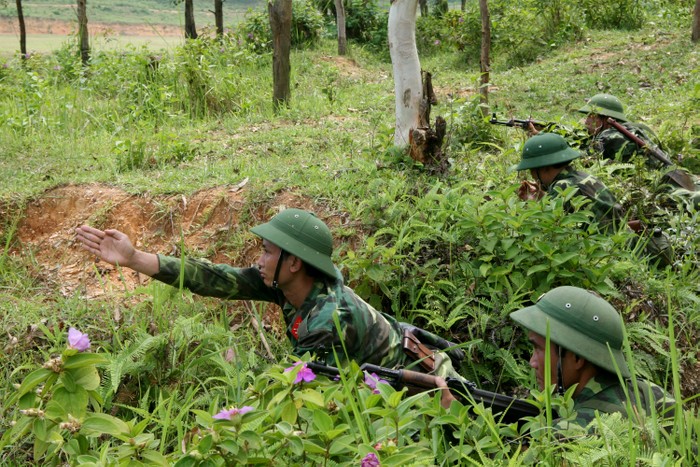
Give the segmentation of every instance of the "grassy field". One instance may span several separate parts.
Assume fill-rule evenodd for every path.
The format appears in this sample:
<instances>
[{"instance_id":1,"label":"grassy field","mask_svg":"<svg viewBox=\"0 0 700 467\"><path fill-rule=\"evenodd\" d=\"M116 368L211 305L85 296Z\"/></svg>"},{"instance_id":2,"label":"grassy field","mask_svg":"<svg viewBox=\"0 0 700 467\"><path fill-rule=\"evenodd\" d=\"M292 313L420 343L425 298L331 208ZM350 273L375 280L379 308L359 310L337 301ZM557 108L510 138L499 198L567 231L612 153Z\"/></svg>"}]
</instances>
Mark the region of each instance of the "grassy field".
<instances>
[{"instance_id":1,"label":"grassy field","mask_svg":"<svg viewBox=\"0 0 700 467\"><path fill-rule=\"evenodd\" d=\"M183 38L170 36L154 36L113 35L106 37L92 37L91 46L95 51L108 50L119 50L131 47L138 48L145 47L155 51L162 49L169 50L182 43ZM67 42L75 40L73 36L50 34L29 34L27 38L27 49L29 53L46 53L54 51L62 47ZM0 34L0 58L7 58L19 52L19 39L16 35Z\"/></svg>"},{"instance_id":2,"label":"grassy field","mask_svg":"<svg viewBox=\"0 0 700 467\"><path fill-rule=\"evenodd\" d=\"M508 170L517 161L526 135L519 130L490 125L478 105L478 62L450 47L421 50L421 68L431 71L438 101L431 112L448 120L449 172L436 175L393 146L394 102L392 67L386 55L352 42L348 56L338 57L333 39L325 38L292 51L292 100L276 114L272 105L271 53L254 54L245 42L204 40L170 45L162 54L124 45L119 37L97 46L89 69L82 70L73 49L61 45L22 64L15 57L0 58L0 186L0 314L5 361L0 370L0 454L4 463L94 462L130 459L161 465L227 458L229 463L355 464L375 452L385 465L536 464L562 465L696 463L692 448L700 431L697 396L700 392L700 276L697 212L674 212L669 221L679 248L679 259L669 268L656 267L634 247L635 237L624 229L607 236L593 233L565 214L561 202L519 203L514 193L523 175ZM617 307L628 325L628 358L639 374L662 384L687 406L664 430L653 417L641 419L641 426L610 416L598 421L603 437L578 433L571 443L556 442L543 417L532 421L528 450L522 450L521 433L463 407L444 412L432 393L406 398L384 387L378 395L352 378L294 385L284 324L277 307L204 298L95 261L73 242L73 228L84 223L123 230L143 249L237 265L252 265L261 244L248 230L285 206L313 210L330 225L336 240L334 258L347 282L377 308L461 342L470 358L460 371L484 389L525 395L535 381L527 365L530 349L525 335L508 320L509 312L527 305L552 286L572 284L595 290ZM505 51L494 57L489 108L503 117L531 117L580 129L578 107L592 94L609 91L624 100L630 118L650 124L673 153L683 153L689 166L700 159L700 51L679 23L654 21L637 30L586 30L578 40L546 47L534 61L514 67ZM645 202L659 176L636 166L582 158L580 165L603 180L634 217L649 214ZM67 327L89 333L93 346L76 375L41 381L40 364L64 352ZM87 408L80 418L89 427L79 431L30 418L17 409L48 404L50 419L84 396ZM210 419L223 406L255 408L226 426ZM532 393L545 412L553 404L565 411L572 400ZM28 380L51 392L36 395L28 382L19 401L15 384Z\"/></svg>"}]
</instances>

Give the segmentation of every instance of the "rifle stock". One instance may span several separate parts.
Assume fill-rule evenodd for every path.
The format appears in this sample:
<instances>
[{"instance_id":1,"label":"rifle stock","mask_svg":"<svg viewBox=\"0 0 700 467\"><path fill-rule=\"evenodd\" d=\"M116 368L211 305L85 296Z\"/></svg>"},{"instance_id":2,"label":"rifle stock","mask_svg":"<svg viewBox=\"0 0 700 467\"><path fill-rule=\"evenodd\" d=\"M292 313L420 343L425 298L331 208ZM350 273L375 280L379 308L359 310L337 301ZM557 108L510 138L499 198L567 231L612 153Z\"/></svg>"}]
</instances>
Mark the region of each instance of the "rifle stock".
<instances>
[{"instance_id":1,"label":"rifle stock","mask_svg":"<svg viewBox=\"0 0 700 467\"><path fill-rule=\"evenodd\" d=\"M612 118L607 118L607 122L625 136L636 144L640 148L645 149L654 157L666 166L671 166L673 163L664 152L657 147L650 145Z\"/></svg>"},{"instance_id":2,"label":"rifle stock","mask_svg":"<svg viewBox=\"0 0 700 467\"><path fill-rule=\"evenodd\" d=\"M486 407L491 407L493 413L501 420L506 423L520 422L524 417L537 415L541 412L533 405L524 400L480 389L472 382L455 378L446 378L447 385L453 395L463 403L468 404L472 401L476 403L481 403ZM370 374L374 373L380 378L385 380L393 387L398 390L408 388L409 395L437 388L435 376L411 370L386 368L371 364L365 363L359 369ZM337 368L324 365L314 362L309 362L306 366L316 373L333 379L339 376L340 372Z\"/></svg>"}]
</instances>

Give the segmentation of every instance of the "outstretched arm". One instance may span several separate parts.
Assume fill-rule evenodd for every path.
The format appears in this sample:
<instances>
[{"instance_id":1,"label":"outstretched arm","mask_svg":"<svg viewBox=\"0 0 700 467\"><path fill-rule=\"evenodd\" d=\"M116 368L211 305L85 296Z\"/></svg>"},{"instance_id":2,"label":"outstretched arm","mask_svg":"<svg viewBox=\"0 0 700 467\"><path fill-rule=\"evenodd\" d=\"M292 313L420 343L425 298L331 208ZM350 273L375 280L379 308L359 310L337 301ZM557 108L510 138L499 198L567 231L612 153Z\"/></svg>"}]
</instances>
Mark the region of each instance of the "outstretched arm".
<instances>
[{"instance_id":1,"label":"outstretched arm","mask_svg":"<svg viewBox=\"0 0 700 467\"><path fill-rule=\"evenodd\" d=\"M110 264L129 268L146 275L151 276L159 272L159 263L157 255L136 249L132 244L127 235L117 230L109 229L104 231L85 225L75 229L76 238L80 243L82 247L102 260Z\"/></svg>"}]
</instances>

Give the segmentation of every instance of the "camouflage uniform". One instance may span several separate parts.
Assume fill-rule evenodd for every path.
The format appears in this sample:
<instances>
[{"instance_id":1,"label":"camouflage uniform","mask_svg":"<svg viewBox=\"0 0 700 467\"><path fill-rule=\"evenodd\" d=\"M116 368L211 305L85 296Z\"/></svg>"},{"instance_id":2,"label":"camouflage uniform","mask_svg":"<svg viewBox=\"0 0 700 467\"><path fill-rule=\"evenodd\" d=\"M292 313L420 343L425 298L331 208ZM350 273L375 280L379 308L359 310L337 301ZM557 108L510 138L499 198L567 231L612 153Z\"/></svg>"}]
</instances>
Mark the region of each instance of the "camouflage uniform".
<instances>
[{"instance_id":1,"label":"camouflage uniform","mask_svg":"<svg viewBox=\"0 0 700 467\"><path fill-rule=\"evenodd\" d=\"M604 184L593 176L581 171L577 171L568 165L555 177L553 181L547 188L547 192L550 196L554 197L558 196L560 192L571 186L576 186L578 190L578 195L583 196L591 200L591 202L586 208L594 213L599 223L605 226L610 225L614 225L624 217L624 212L622 207Z\"/></svg>"},{"instance_id":2,"label":"camouflage uniform","mask_svg":"<svg viewBox=\"0 0 700 467\"><path fill-rule=\"evenodd\" d=\"M627 409L627 398L617 376L603 371L588 381L586 385L574 400L574 408L577 417L573 420L563 420L557 421L557 428L567 428L570 422L585 428L594 419L596 412L603 413L619 413L626 418L628 414ZM627 379L627 390L635 412L650 415L653 405L660 418L674 418L675 400L661 387L645 380L638 379L637 383L640 397L641 408L637 405L632 381Z\"/></svg>"},{"instance_id":3,"label":"camouflage uniform","mask_svg":"<svg viewBox=\"0 0 700 467\"><path fill-rule=\"evenodd\" d=\"M338 270L336 279L317 280L301 308L297 310L287 302L280 290L266 286L261 278L257 267L237 268L222 264L214 264L205 260L188 258L185 262L184 286L199 295L238 300L257 300L275 303L281 306L287 328L286 333L291 342L294 354L300 356L309 351L328 364L335 364L334 348L340 359L345 360L342 346L333 321L333 314L337 311L343 340L350 359L362 363L370 363L386 367L402 366L406 359L401 343L401 327L394 318L378 311L365 302L344 284ZM174 286L179 285L181 259L158 254L160 270L153 278Z\"/></svg>"},{"instance_id":4,"label":"camouflage uniform","mask_svg":"<svg viewBox=\"0 0 700 467\"><path fill-rule=\"evenodd\" d=\"M654 169L661 169L665 165L657 159L649 152L638 147L636 143L632 141L614 127L609 127L593 137L590 144L590 151L600 153L604 159L619 160L626 163L631 161L635 154L643 154L645 158L645 163L647 167ZM627 122L621 122L622 126L651 146L660 147L660 142L658 138L650 128L644 124Z\"/></svg>"}]
</instances>

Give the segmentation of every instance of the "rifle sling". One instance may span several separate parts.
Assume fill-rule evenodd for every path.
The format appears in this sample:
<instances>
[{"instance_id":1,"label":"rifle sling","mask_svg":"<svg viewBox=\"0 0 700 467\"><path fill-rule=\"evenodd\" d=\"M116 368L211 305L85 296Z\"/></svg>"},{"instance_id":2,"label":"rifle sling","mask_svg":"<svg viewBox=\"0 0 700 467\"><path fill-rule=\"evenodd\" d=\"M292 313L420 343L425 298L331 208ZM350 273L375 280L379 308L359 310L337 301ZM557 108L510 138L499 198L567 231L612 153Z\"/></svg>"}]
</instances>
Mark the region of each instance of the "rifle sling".
<instances>
[{"instance_id":1,"label":"rifle sling","mask_svg":"<svg viewBox=\"0 0 700 467\"><path fill-rule=\"evenodd\" d=\"M404 329L403 339L402 342L404 353L414 361L418 363L426 372L430 373L435 370L436 360L434 352L432 351L417 339L410 330Z\"/></svg>"}]
</instances>

